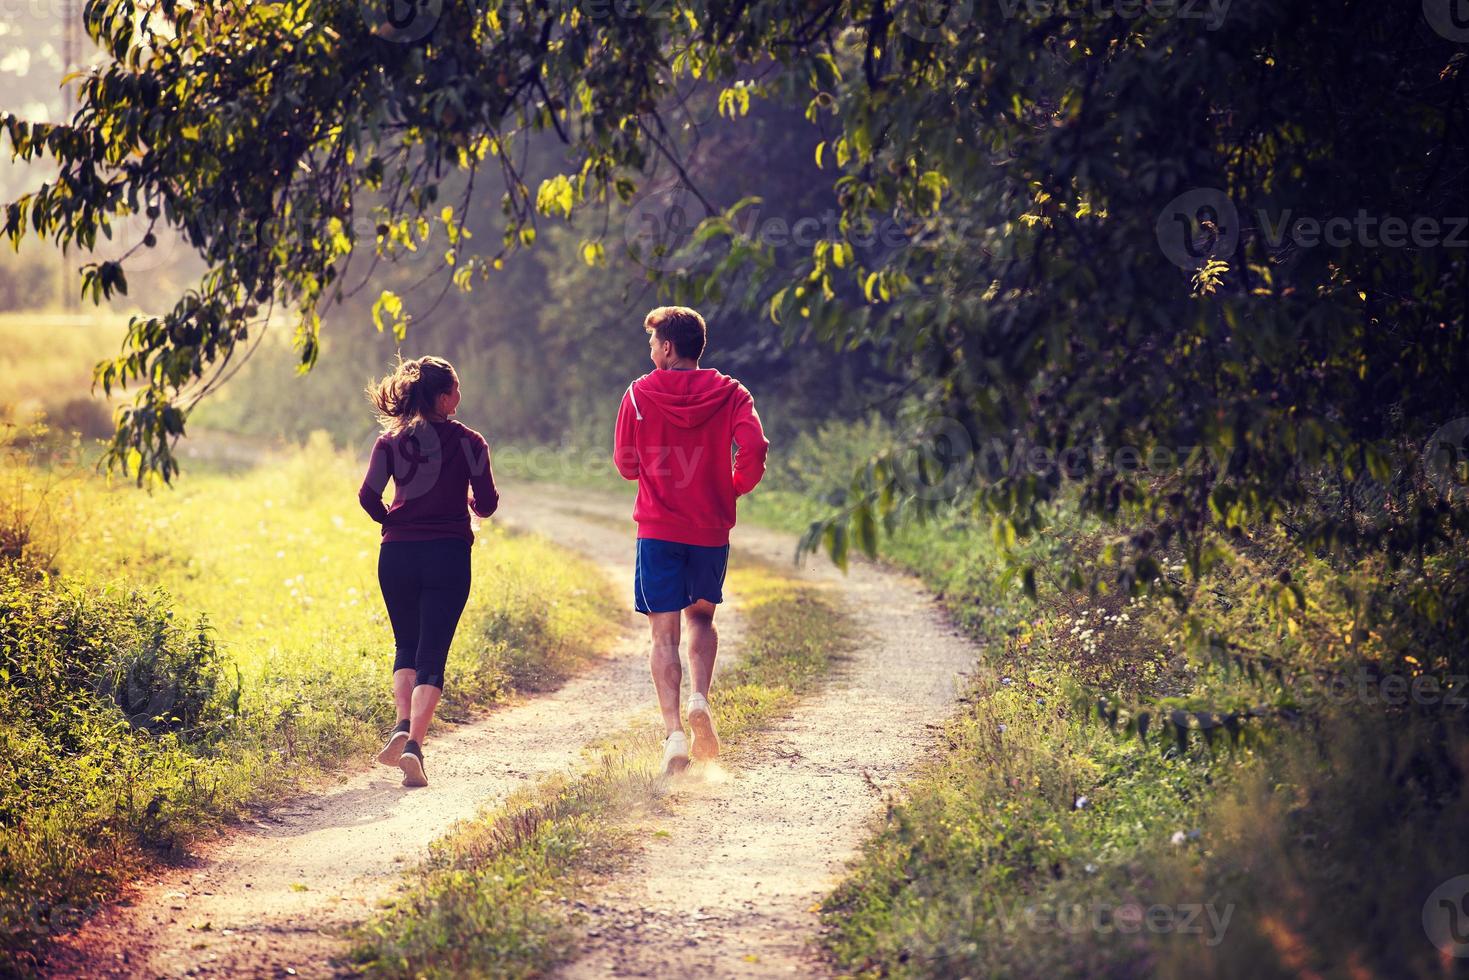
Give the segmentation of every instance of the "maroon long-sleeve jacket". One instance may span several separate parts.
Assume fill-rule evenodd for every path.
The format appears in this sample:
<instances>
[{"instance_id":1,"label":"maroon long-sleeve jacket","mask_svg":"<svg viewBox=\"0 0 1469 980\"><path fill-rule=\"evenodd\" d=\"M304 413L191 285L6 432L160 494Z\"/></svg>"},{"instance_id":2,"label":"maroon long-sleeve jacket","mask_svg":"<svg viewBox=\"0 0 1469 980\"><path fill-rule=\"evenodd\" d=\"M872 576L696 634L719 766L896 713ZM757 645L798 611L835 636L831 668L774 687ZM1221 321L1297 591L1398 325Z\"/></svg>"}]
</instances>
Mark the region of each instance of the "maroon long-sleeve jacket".
<instances>
[{"instance_id":1,"label":"maroon long-sleeve jacket","mask_svg":"<svg viewBox=\"0 0 1469 980\"><path fill-rule=\"evenodd\" d=\"M488 443L479 433L457 421L422 421L400 434L384 433L375 441L366 475L358 493L362 508L382 526L382 541L413 541L460 537L473 541L469 510L484 518L494 514L499 500L492 473ZM390 476L396 485L391 506L383 506L382 495Z\"/></svg>"}]
</instances>

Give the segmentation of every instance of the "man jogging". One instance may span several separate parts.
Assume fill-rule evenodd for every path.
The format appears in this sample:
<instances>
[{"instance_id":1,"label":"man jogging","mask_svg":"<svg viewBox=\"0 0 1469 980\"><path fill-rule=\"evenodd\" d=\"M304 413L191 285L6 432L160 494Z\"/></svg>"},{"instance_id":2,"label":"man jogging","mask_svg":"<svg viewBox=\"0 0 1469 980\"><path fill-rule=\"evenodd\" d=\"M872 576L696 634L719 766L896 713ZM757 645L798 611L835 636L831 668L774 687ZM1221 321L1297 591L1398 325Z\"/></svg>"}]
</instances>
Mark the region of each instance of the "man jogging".
<instances>
[{"instance_id":1,"label":"man jogging","mask_svg":"<svg viewBox=\"0 0 1469 980\"><path fill-rule=\"evenodd\" d=\"M706 325L699 313L686 307L659 307L644 318L654 370L633 382L623 396L615 428L614 457L622 477L639 482L633 517L638 526L634 580L634 608L648 616L652 637L651 670L667 733L664 745L664 771L672 775L688 767L690 757L712 760L720 749L708 699L718 645L713 619L727 568L730 529L736 522L736 498L753 490L763 476L768 445L750 392L735 379L698 365L706 344ZM681 617L688 633L692 689L687 713L694 737L692 752L680 718L681 669L679 652Z\"/></svg>"}]
</instances>

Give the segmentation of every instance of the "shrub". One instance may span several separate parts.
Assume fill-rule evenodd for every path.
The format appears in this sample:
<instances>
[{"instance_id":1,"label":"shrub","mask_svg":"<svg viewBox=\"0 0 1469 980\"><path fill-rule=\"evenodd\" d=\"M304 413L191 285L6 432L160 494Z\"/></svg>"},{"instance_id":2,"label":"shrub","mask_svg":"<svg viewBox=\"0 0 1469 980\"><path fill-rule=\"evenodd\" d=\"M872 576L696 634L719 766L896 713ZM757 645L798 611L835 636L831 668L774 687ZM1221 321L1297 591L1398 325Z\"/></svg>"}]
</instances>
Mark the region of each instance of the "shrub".
<instances>
[{"instance_id":1,"label":"shrub","mask_svg":"<svg viewBox=\"0 0 1469 980\"><path fill-rule=\"evenodd\" d=\"M210 809L214 796L200 786L209 776L209 762L190 751L189 742L223 731L222 672L209 626L202 620L189 630L176 623L163 595L124 591L94 591L66 584L22 562L0 562L0 743L0 963L62 924L52 912L83 909L98 897L108 878L143 848L173 847L184 830Z\"/></svg>"}]
</instances>

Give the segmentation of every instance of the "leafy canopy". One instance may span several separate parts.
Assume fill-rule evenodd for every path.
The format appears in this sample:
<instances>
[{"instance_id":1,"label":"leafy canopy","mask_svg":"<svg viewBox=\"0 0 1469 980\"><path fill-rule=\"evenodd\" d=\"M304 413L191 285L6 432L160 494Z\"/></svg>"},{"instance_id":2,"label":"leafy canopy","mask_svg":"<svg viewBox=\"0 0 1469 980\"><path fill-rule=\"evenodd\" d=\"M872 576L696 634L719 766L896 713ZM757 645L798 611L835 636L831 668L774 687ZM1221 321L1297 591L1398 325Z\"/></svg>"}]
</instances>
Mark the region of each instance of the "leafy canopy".
<instances>
[{"instance_id":1,"label":"leafy canopy","mask_svg":"<svg viewBox=\"0 0 1469 980\"><path fill-rule=\"evenodd\" d=\"M849 539L872 551L881 526L957 502L995 516L1002 539L1038 531L1051 501L1073 486L1085 508L1141 529L1111 550L1128 585L1157 579L1156 550L1181 543L1197 573L1256 520L1284 519L1309 550L1425 555L1465 530L1462 458L1469 269L1466 264L1464 43L1418 5L1294 4L1249 0L1210 6L839 2L423 3L397 23L368 2L183 3L91 0L86 28L114 61L85 77L75 120L55 127L0 116L16 155L56 157L59 179L7 207L5 231L16 244L27 231L90 248L113 214L138 209L179 228L212 267L166 314L133 320L122 356L97 366L98 384L142 386L120 418L107 461L139 474L177 472L170 448L198 397L221 379L278 304L290 311L303 367L316 360L322 307L353 288L354 206L376 193L374 262L446 230L445 283L465 288L535 241L538 223L635 201L655 160L685 174L675 111L680 80L715 91L722 124L736 126L754 99L806 104L817 162L832 174L833 230L805 248L776 247L750 222L749 200L722 212L687 182L699 213L674 243L703 256L693 264L651 263L665 292L689 303L721 298L736 284L795 342L879 346L907 375L924 410L905 449L874 459L809 539L844 559ZM457 234L464 203L439 201L438 187L451 167L503 187L504 233L491 255L476 254ZM562 142L565 170L531 188L519 156L536 133ZM125 259L86 266L83 287L98 301L127 288ZM621 242L617 221L592 222L582 255L594 265ZM408 312L390 292L373 309L378 329L405 330Z\"/></svg>"}]
</instances>

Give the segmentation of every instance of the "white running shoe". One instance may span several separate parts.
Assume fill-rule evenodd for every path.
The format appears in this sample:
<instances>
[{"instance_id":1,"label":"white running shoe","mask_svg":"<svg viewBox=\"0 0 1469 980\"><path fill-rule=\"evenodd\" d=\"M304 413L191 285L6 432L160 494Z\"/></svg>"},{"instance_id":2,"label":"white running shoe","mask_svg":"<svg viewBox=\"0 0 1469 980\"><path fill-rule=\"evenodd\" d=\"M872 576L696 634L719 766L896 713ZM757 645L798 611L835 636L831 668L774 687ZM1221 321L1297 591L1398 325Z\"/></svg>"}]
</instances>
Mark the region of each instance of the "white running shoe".
<instances>
[{"instance_id":1,"label":"white running shoe","mask_svg":"<svg viewBox=\"0 0 1469 980\"><path fill-rule=\"evenodd\" d=\"M663 770L666 775L675 775L684 771L689 766L689 749L687 737L681 730L667 736L664 742L663 763Z\"/></svg>"},{"instance_id":2,"label":"white running shoe","mask_svg":"<svg viewBox=\"0 0 1469 980\"><path fill-rule=\"evenodd\" d=\"M720 745L707 699L698 693L693 693L688 701L688 717L690 726L694 734L691 753L693 758L701 760L709 760L719 757Z\"/></svg>"}]
</instances>

